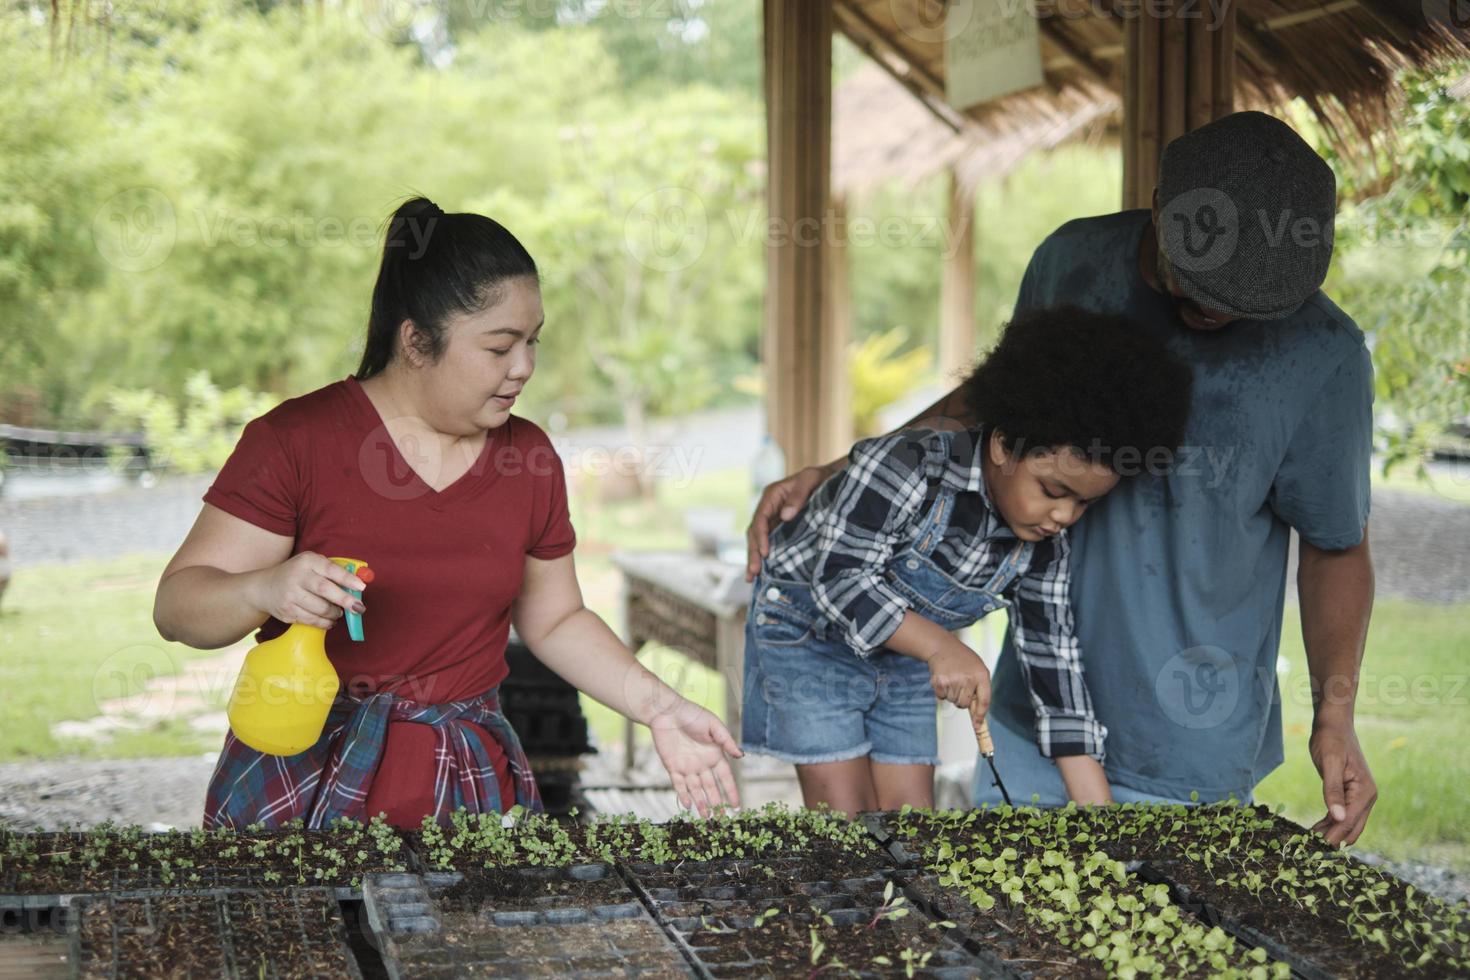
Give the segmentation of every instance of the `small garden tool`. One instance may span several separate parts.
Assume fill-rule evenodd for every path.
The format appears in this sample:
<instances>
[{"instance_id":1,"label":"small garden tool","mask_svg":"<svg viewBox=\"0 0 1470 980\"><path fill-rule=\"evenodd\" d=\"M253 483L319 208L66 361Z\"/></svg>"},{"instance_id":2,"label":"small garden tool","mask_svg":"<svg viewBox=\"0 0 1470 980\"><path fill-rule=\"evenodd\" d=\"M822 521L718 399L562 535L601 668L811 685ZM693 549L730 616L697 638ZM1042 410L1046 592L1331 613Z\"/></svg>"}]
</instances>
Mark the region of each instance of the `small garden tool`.
<instances>
[{"instance_id":1,"label":"small garden tool","mask_svg":"<svg viewBox=\"0 0 1470 980\"><path fill-rule=\"evenodd\" d=\"M294 622L282 635L258 644L247 654L230 699L227 716L235 737L257 751L278 756L292 756L316 744L341 685L339 678L325 650L325 629ZM334 558L330 559L368 583L372 581L374 572L358 559ZM348 610L344 616L352 641L364 641L361 615ZM346 590L357 599L362 597L358 590Z\"/></svg>"},{"instance_id":2,"label":"small garden tool","mask_svg":"<svg viewBox=\"0 0 1470 980\"><path fill-rule=\"evenodd\" d=\"M988 719L981 721L980 725L976 730L977 741L980 753L985 759L992 773L995 785L999 790L1006 804L1013 805L999 774L994 760L995 750L988 726Z\"/></svg>"}]
</instances>

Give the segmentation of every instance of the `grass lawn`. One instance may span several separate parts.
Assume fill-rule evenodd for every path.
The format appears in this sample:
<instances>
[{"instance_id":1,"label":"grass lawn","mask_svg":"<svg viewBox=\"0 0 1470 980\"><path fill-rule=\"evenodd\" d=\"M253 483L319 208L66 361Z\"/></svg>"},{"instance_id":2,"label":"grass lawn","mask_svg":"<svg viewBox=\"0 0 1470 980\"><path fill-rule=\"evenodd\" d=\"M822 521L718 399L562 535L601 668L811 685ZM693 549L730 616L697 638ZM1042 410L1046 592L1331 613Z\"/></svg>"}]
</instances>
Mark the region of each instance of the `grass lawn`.
<instances>
[{"instance_id":1,"label":"grass lawn","mask_svg":"<svg viewBox=\"0 0 1470 980\"><path fill-rule=\"evenodd\" d=\"M218 747L219 737L194 734L182 720L136 724L119 731L110 739L93 741L53 737L50 727L58 721L92 719L100 714L99 702L138 695L152 677L176 675L187 659L214 655L161 640L152 623L152 596L168 555L143 555L105 561L18 567L0 609L0 742L0 762L63 756L110 758L188 754ZM134 699L124 707L129 716L144 706Z\"/></svg>"},{"instance_id":2,"label":"grass lawn","mask_svg":"<svg viewBox=\"0 0 1470 980\"><path fill-rule=\"evenodd\" d=\"M167 556L154 555L99 562L19 568L0 615L0 761L63 757L126 757L188 754L216 749L219 737L194 733L182 717L125 731L104 742L54 738L49 731L56 721L96 717L98 701L136 694L150 676L177 674L188 659L215 655L162 641L151 625L152 594ZM1470 741L1470 662L1470 605L1432 606L1382 599L1375 610L1358 709L1358 729L1380 788L1380 799L1360 846L1393 857L1431 861L1470 870L1470 754L1462 750ZM743 472L705 476L687 486L662 492L658 500L602 505L576 501L572 512L581 540L576 558L587 601L618 630L620 579L609 559L613 550L684 547L683 507L722 506L744 515L748 492ZM1287 762L1261 785L1258 795L1263 802L1286 804L1288 815L1309 825L1322 815L1320 782L1306 752L1311 713L1298 619L1288 610L1282 654L1291 669L1282 679ZM717 711L723 706L723 679L671 652L654 648L644 653L645 661L689 697ZM591 727L605 744L621 738L622 722L613 712L584 699Z\"/></svg>"},{"instance_id":3,"label":"grass lawn","mask_svg":"<svg viewBox=\"0 0 1470 980\"><path fill-rule=\"evenodd\" d=\"M1470 605L1436 606L1382 599L1375 604L1356 711L1358 734L1379 788L1379 800L1358 847L1395 858L1431 861L1470 871L1470 752L1470 663ZM1296 609L1288 608L1281 651L1291 670L1281 681L1286 762L1260 785L1257 795L1262 802L1286 804L1286 815L1309 826L1325 814L1320 779L1306 750L1312 715L1307 670Z\"/></svg>"}]
</instances>

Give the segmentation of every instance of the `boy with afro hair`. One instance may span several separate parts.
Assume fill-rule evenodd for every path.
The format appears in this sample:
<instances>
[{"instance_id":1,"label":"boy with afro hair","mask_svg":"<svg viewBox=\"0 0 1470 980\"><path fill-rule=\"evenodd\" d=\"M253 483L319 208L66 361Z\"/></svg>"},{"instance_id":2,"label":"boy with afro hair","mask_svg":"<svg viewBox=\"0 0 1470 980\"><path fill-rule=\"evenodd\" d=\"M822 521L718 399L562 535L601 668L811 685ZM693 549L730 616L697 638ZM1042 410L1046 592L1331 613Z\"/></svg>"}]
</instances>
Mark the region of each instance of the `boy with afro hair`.
<instances>
[{"instance_id":1,"label":"boy with afro hair","mask_svg":"<svg viewBox=\"0 0 1470 980\"><path fill-rule=\"evenodd\" d=\"M1058 306L1018 316L962 386L978 426L955 430L909 430L855 444L848 465L821 485L798 514L775 532L755 583L746 631L742 748L795 763L807 806L826 805L843 812L933 806L937 697L968 711L978 732L988 706L991 680L984 662L954 634L1001 607L1009 611L1019 663L1036 713L1035 736L1040 753L1056 762L1071 798L1083 804L1112 801L1102 766L1106 729L1093 714L1070 608L1069 528L1127 476L1166 465L1185 436L1192 378L1190 367L1129 319Z\"/></svg>"}]
</instances>

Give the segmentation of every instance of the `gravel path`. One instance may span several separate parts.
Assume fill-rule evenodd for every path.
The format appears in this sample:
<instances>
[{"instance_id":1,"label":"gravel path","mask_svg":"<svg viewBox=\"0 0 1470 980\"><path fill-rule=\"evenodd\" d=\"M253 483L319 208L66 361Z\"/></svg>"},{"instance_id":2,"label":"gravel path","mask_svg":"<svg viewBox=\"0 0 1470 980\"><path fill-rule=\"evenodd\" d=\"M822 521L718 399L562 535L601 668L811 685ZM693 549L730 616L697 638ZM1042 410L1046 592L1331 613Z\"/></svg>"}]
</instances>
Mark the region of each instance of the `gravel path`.
<instances>
[{"instance_id":1,"label":"gravel path","mask_svg":"<svg viewBox=\"0 0 1470 980\"><path fill-rule=\"evenodd\" d=\"M158 829L198 827L202 819L205 791L216 760L215 753L188 757L106 761L33 762L0 765L0 823L21 830L57 829L65 825L90 826L108 820Z\"/></svg>"},{"instance_id":2,"label":"gravel path","mask_svg":"<svg viewBox=\"0 0 1470 980\"><path fill-rule=\"evenodd\" d=\"M171 554L182 542L200 510L203 494L212 481L212 476L167 478L149 490L132 484L105 494L13 500L0 498L0 528L9 538L12 564L16 569L35 564L109 558L144 552Z\"/></svg>"},{"instance_id":3,"label":"gravel path","mask_svg":"<svg viewBox=\"0 0 1470 980\"><path fill-rule=\"evenodd\" d=\"M101 495L0 501L0 529L9 537L13 566L109 557L141 552L171 553L183 540L198 513L210 477L168 478L150 490L133 486ZM1371 528L1378 594L1434 603L1470 602L1470 506L1430 495L1382 489L1374 494Z\"/></svg>"}]
</instances>

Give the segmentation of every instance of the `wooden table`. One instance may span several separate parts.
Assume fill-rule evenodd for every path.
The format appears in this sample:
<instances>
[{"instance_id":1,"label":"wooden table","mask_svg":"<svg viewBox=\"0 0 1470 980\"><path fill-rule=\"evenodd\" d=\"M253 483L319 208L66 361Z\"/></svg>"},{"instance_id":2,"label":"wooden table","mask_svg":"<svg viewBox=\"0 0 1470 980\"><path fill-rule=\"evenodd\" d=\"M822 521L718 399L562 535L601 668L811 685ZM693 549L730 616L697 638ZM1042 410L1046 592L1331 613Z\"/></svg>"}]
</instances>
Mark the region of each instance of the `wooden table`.
<instances>
[{"instance_id":1,"label":"wooden table","mask_svg":"<svg viewBox=\"0 0 1470 980\"><path fill-rule=\"evenodd\" d=\"M738 742L740 727L740 701L743 685L744 626L752 586L744 582L744 567L690 552L615 552L611 561L624 574L624 639L636 655L647 642L658 642L717 672L725 681L725 708L723 720ZM630 774L634 764L634 723L625 723L624 748L624 774ZM738 759L731 762L739 790L744 791L743 773Z\"/></svg>"}]
</instances>

